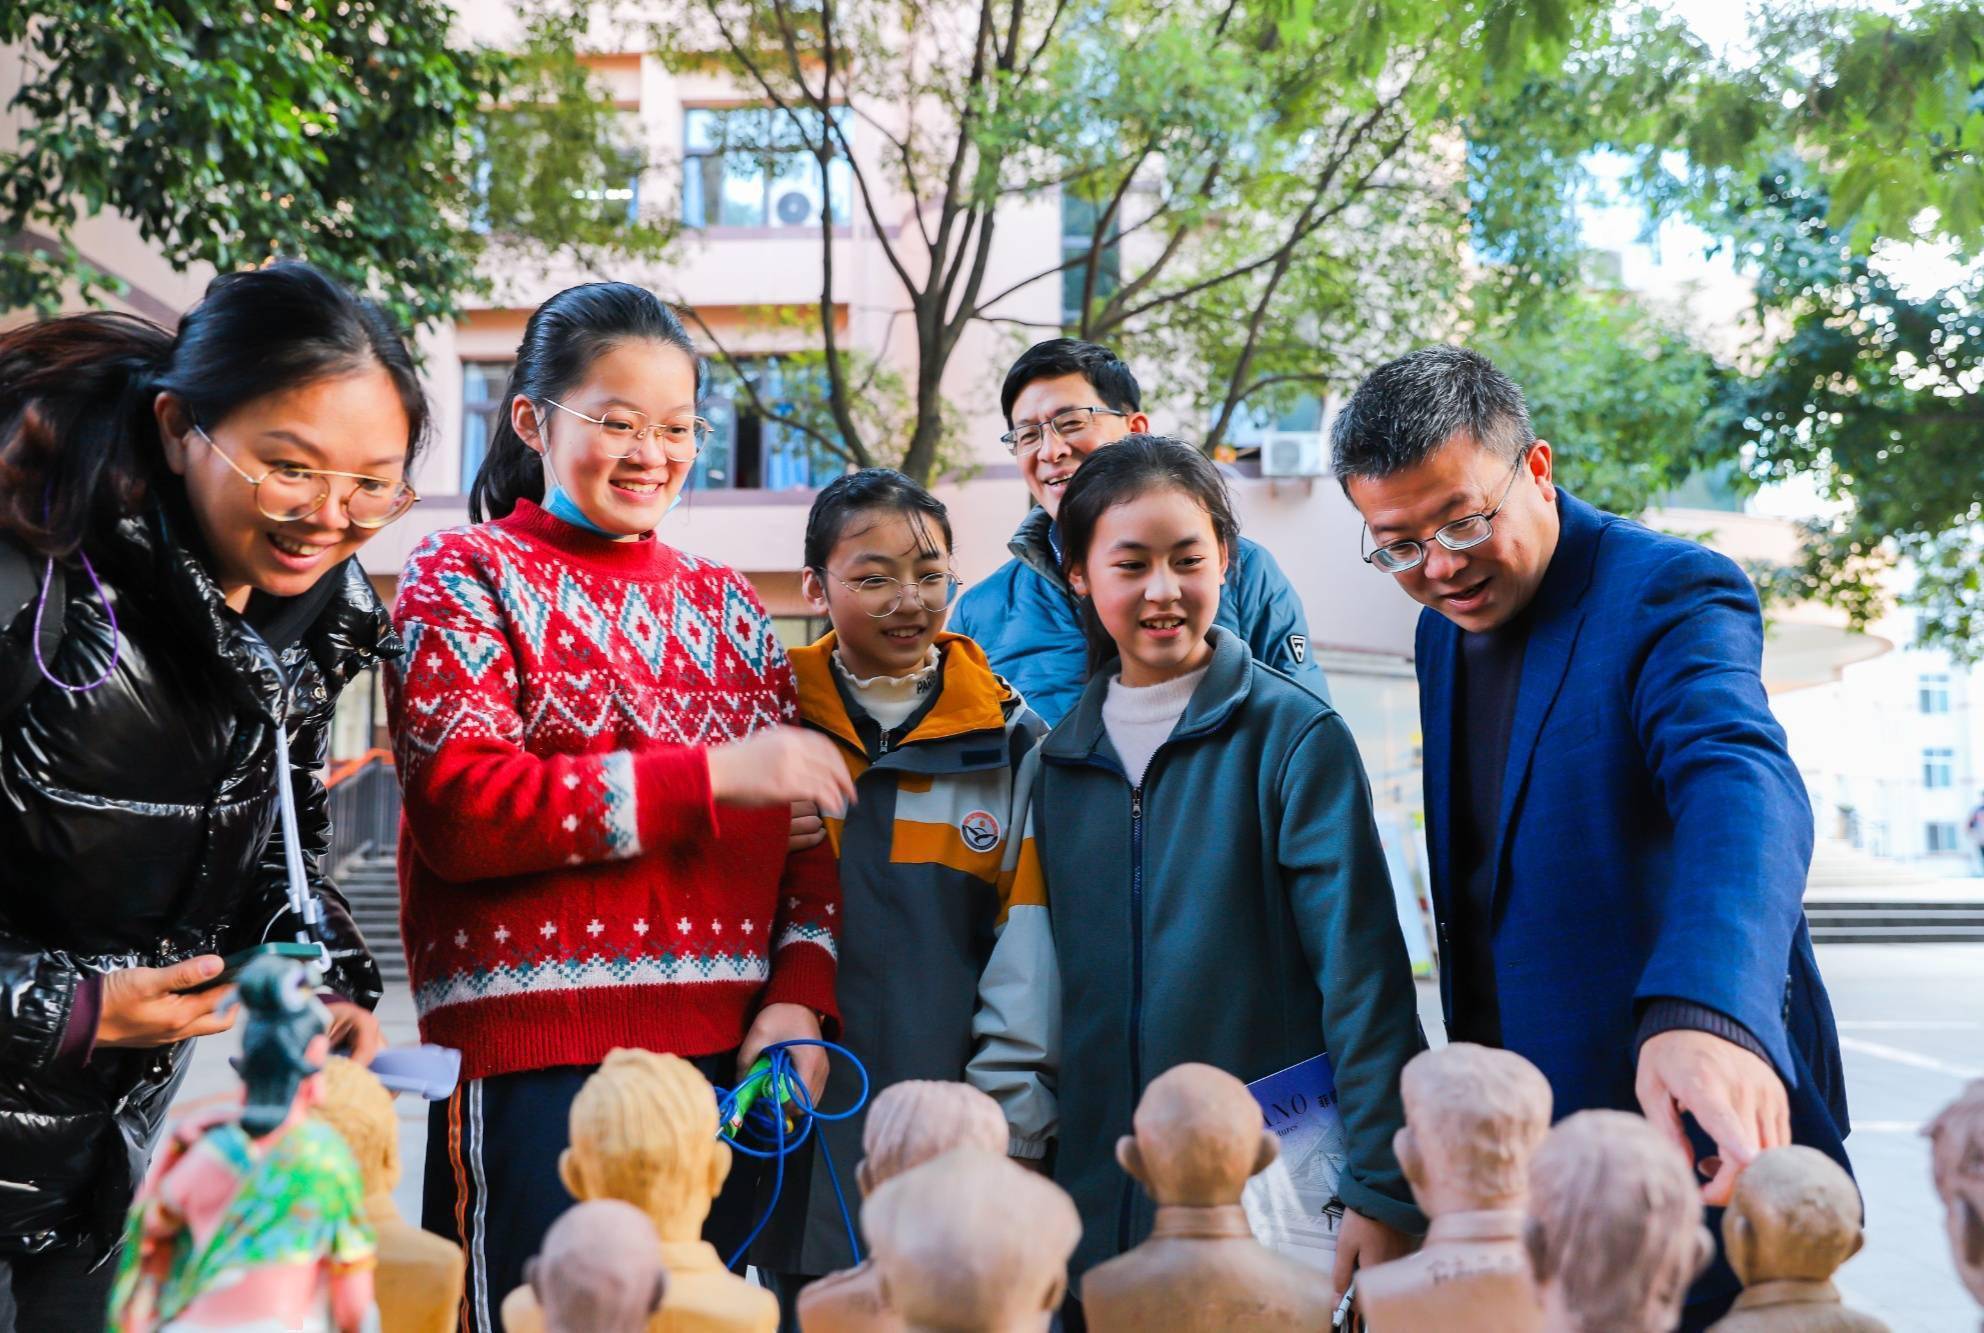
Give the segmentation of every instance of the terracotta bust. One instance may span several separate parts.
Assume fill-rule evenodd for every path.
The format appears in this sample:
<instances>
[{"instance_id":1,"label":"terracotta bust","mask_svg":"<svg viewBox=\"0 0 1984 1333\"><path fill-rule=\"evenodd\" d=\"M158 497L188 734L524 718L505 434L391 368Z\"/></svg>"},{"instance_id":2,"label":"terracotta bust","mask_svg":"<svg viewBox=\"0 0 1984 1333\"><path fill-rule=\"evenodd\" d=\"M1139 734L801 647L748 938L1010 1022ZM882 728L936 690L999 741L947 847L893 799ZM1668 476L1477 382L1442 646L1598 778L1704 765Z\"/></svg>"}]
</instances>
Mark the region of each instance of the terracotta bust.
<instances>
[{"instance_id":1,"label":"terracotta bust","mask_svg":"<svg viewBox=\"0 0 1984 1333\"><path fill-rule=\"evenodd\" d=\"M1677 1325L1688 1286L1710 1260L1714 1243L1702 1221L1700 1194L1683 1154L1639 1115L1610 1110L1588 1110L1569 1116L1546 1135L1531 1164L1529 1213L1524 1240L1539 1287L1544 1333L1666 1333Z\"/></svg>"},{"instance_id":2,"label":"terracotta bust","mask_svg":"<svg viewBox=\"0 0 1984 1333\"><path fill-rule=\"evenodd\" d=\"M401 1179L398 1126L392 1095L369 1070L339 1056L325 1063L322 1099L312 1113L342 1136L357 1163L363 1183L365 1215L377 1238L378 1256L374 1282L382 1333L448 1333L456 1326L464 1282L464 1258L458 1245L406 1223L395 1207L391 1195Z\"/></svg>"},{"instance_id":3,"label":"terracotta bust","mask_svg":"<svg viewBox=\"0 0 1984 1333\"><path fill-rule=\"evenodd\" d=\"M1414 1056L1400 1078L1407 1125L1394 1136L1395 1154L1430 1225L1423 1248L1411 1256L1365 1271L1358 1279L1358 1303L1373 1333L1411 1333L1415 1330L1465 1328L1483 1333L1531 1333L1540 1326L1541 1312L1522 1239L1530 1158L1549 1129L1552 1100L1549 1084L1533 1065L1514 1053L1462 1042Z\"/></svg>"},{"instance_id":4,"label":"terracotta bust","mask_svg":"<svg viewBox=\"0 0 1984 1333\"><path fill-rule=\"evenodd\" d=\"M944 1154L880 1186L864 1205L861 1218L880 1274L885 1298L911 1333L1044 1333L1066 1290L1066 1265L1082 1230L1073 1203L1055 1184L996 1153L967 1147Z\"/></svg>"},{"instance_id":5,"label":"terracotta bust","mask_svg":"<svg viewBox=\"0 0 1984 1333\"><path fill-rule=\"evenodd\" d=\"M1082 1283L1083 1309L1091 1329L1101 1333L1216 1333L1245 1328L1326 1328L1334 1305L1328 1275L1278 1255L1255 1240L1239 1201L1246 1181L1275 1160L1278 1140L1264 1126L1261 1108L1242 1082L1221 1070L1197 1063L1171 1068L1148 1086L1135 1111L1132 1134L1118 1140L1118 1161L1158 1205L1154 1229L1141 1245L1089 1271Z\"/></svg>"},{"instance_id":6,"label":"terracotta bust","mask_svg":"<svg viewBox=\"0 0 1984 1333\"><path fill-rule=\"evenodd\" d=\"M1010 1138L1007 1123L995 1100L967 1084L911 1079L884 1090L871 1105L863 1130L863 1158L857 1168L857 1182L864 1198L901 1173L955 1148L972 1147L995 1153L1003 1152ZM807 1285L799 1296L797 1309L803 1333L892 1333L903 1325L882 1302L880 1276L871 1260Z\"/></svg>"},{"instance_id":7,"label":"terracotta bust","mask_svg":"<svg viewBox=\"0 0 1984 1333\"><path fill-rule=\"evenodd\" d=\"M660 1242L647 1215L630 1204L612 1198L580 1203L561 1216L547 1232L538 1255L525 1266L528 1286L536 1297L546 1333L641 1333L662 1305L667 1287Z\"/></svg>"},{"instance_id":8,"label":"terracotta bust","mask_svg":"<svg viewBox=\"0 0 1984 1333\"><path fill-rule=\"evenodd\" d=\"M1825 1154L1804 1146L1786 1146L1762 1153L1741 1173L1722 1223L1725 1252L1744 1289L1728 1315L1712 1327L1722 1333L1889 1333L1883 1322L1845 1308L1831 1280L1836 1270L1862 1247L1862 1209L1858 1190L1845 1170Z\"/></svg>"},{"instance_id":9,"label":"terracotta bust","mask_svg":"<svg viewBox=\"0 0 1984 1333\"><path fill-rule=\"evenodd\" d=\"M718 1140L716 1100L710 1084L686 1060L641 1050L615 1049L581 1087L569 1114L569 1144L560 1161L561 1179L577 1200L619 1199L645 1212L660 1239L669 1281L663 1308L647 1322L650 1333L773 1333L779 1320L776 1297L727 1271L713 1247L701 1239L701 1227L731 1165L730 1147ZM507 1333L535 1333L544 1328L534 1295L523 1285L504 1299L501 1316Z\"/></svg>"},{"instance_id":10,"label":"terracotta bust","mask_svg":"<svg viewBox=\"0 0 1984 1333\"><path fill-rule=\"evenodd\" d=\"M1946 1208L1946 1226L1958 1275L1974 1299L1984 1305L1984 1079L1970 1083L1954 1103L1947 1107L1925 1131L1932 1141L1932 1165L1935 1187Z\"/></svg>"}]
</instances>

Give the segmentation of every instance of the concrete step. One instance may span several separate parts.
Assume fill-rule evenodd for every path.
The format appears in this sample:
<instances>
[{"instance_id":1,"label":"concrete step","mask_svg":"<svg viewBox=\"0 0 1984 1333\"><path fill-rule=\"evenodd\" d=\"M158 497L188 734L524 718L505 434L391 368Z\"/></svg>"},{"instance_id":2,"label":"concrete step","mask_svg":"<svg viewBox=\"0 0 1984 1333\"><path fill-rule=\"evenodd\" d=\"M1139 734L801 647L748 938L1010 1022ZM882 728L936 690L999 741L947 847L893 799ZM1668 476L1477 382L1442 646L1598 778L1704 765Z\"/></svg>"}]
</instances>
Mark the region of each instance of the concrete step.
<instances>
[{"instance_id":1,"label":"concrete step","mask_svg":"<svg viewBox=\"0 0 1984 1333\"><path fill-rule=\"evenodd\" d=\"M399 933L400 895L395 861L392 855L366 857L346 866L336 881L350 906L352 915L379 966L382 978L388 985L404 985L408 979L403 943Z\"/></svg>"},{"instance_id":2,"label":"concrete step","mask_svg":"<svg viewBox=\"0 0 1984 1333\"><path fill-rule=\"evenodd\" d=\"M1806 914L1814 942L1828 943L1984 943L1984 900L1837 899L1807 903Z\"/></svg>"}]
</instances>

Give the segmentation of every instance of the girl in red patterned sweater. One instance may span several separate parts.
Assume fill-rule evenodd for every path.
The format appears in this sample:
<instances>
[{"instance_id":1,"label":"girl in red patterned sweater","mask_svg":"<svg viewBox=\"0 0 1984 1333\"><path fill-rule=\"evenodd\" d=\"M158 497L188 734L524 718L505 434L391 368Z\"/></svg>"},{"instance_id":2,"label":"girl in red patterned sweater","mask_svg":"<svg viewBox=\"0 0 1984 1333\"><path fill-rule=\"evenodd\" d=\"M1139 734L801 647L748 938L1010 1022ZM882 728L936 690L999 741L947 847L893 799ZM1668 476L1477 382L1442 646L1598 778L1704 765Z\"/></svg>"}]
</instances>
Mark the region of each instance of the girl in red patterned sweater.
<instances>
[{"instance_id":1,"label":"girl in red patterned sweater","mask_svg":"<svg viewBox=\"0 0 1984 1333\"><path fill-rule=\"evenodd\" d=\"M726 1085L770 1042L817 1036L834 1011L836 876L828 847L787 853L790 801L844 810L852 784L830 741L794 728L797 698L788 662L750 585L734 570L668 547L653 531L684 485L709 426L695 415L703 369L676 315L645 289L601 282L555 295L530 317L509 384L510 415L495 434L470 498L475 525L434 534L409 557L394 617L408 647L387 693L406 805L399 850L403 927L422 1038L463 1050L463 1086L431 1111L422 1224L462 1244L468 1259L464 1328L485 1330L549 1225L571 1202L557 1171L572 1097L609 1050L622 1045L678 1054ZM737 1171L704 1232L727 1260L751 1224L751 1172ZM800 1070L817 1092L826 1079L824 1052L800 1051Z\"/></svg>"}]
</instances>

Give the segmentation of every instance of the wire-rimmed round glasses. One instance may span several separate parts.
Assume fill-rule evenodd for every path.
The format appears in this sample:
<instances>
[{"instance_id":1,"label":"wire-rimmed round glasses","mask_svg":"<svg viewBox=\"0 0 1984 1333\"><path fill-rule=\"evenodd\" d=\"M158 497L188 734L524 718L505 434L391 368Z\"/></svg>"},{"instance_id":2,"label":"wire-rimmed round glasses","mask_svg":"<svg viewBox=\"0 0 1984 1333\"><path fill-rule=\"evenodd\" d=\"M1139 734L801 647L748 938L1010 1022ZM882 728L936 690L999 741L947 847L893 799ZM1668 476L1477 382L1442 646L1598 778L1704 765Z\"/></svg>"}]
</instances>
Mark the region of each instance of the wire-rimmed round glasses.
<instances>
[{"instance_id":1,"label":"wire-rimmed round glasses","mask_svg":"<svg viewBox=\"0 0 1984 1333\"><path fill-rule=\"evenodd\" d=\"M547 398L546 402L558 409L596 426L602 454L617 461L633 457L640 450L643 440L651 434L661 446L666 457L674 462L693 462L707 444L714 430L712 423L698 416L686 424L678 422L652 422L645 414L632 409L614 408L597 418Z\"/></svg>"},{"instance_id":2,"label":"wire-rimmed round glasses","mask_svg":"<svg viewBox=\"0 0 1984 1333\"><path fill-rule=\"evenodd\" d=\"M1493 520L1505 506L1529 451L1526 446L1516 460L1501 498L1493 509L1461 517L1437 528L1430 538L1449 551L1463 551L1483 544L1493 536ZM1386 544L1360 556L1366 563L1392 574L1408 572L1422 565L1426 554L1424 542L1413 539L1403 539ZM1360 545L1370 529L1365 525L1360 527Z\"/></svg>"},{"instance_id":3,"label":"wire-rimmed round glasses","mask_svg":"<svg viewBox=\"0 0 1984 1333\"><path fill-rule=\"evenodd\" d=\"M297 522L318 512L330 497L332 477L354 480L360 483L343 496L342 506L351 525L367 530L380 528L403 516L420 497L404 479L394 480L349 472L275 465L258 477L251 475L222 450L197 421L191 426L212 451L254 488L257 508L265 517L278 522Z\"/></svg>"},{"instance_id":4,"label":"wire-rimmed round glasses","mask_svg":"<svg viewBox=\"0 0 1984 1333\"><path fill-rule=\"evenodd\" d=\"M932 613L944 610L954 603L963 582L950 572L932 573L910 583L886 576L872 576L850 581L828 572L828 576L852 594L861 610L871 618L880 619L893 614L900 606L905 595L912 593L917 604L924 610Z\"/></svg>"},{"instance_id":5,"label":"wire-rimmed round glasses","mask_svg":"<svg viewBox=\"0 0 1984 1333\"><path fill-rule=\"evenodd\" d=\"M1079 443L1090 429L1096 414L1125 418L1129 413L1099 406L1088 406L1068 409L1042 422L1019 426L1000 436L1000 440L1015 455L1029 454L1041 447L1049 430L1064 442Z\"/></svg>"}]
</instances>

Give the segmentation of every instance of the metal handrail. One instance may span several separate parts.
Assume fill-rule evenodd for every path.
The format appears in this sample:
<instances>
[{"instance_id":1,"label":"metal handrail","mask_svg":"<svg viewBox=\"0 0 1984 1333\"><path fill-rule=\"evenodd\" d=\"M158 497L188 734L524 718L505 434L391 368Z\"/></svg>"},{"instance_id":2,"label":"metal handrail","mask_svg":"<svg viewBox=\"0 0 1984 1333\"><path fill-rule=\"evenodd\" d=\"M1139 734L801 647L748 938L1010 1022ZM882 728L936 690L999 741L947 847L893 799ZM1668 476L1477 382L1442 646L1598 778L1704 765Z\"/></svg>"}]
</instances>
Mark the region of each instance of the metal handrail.
<instances>
[{"instance_id":1,"label":"metal handrail","mask_svg":"<svg viewBox=\"0 0 1984 1333\"><path fill-rule=\"evenodd\" d=\"M334 765L326 779L331 832L328 872L335 877L362 856L384 852L396 844L401 806L401 794L389 750L375 749L356 759Z\"/></svg>"}]
</instances>

